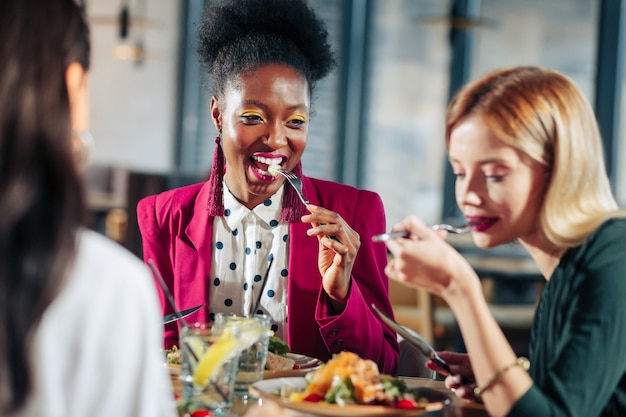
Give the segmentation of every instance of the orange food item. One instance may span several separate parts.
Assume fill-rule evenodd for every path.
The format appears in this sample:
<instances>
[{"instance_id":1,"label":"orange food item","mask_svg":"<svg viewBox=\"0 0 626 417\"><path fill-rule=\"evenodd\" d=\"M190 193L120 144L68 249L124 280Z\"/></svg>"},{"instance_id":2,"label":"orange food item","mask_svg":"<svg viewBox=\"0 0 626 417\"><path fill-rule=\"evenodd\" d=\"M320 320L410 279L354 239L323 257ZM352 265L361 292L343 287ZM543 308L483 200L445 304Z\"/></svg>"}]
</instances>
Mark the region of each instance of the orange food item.
<instances>
[{"instance_id":1,"label":"orange food item","mask_svg":"<svg viewBox=\"0 0 626 417\"><path fill-rule=\"evenodd\" d=\"M313 395L324 397L333 384L333 381L338 378L341 380L349 379L354 387L354 392L357 402L361 404L367 404L376 400L379 396L383 394L383 389L377 364L370 360L361 359L357 354L345 351L336 355L330 360L320 369L309 374L307 378L309 382L305 391L304 396Z\"/></svg>"}]
</instances>

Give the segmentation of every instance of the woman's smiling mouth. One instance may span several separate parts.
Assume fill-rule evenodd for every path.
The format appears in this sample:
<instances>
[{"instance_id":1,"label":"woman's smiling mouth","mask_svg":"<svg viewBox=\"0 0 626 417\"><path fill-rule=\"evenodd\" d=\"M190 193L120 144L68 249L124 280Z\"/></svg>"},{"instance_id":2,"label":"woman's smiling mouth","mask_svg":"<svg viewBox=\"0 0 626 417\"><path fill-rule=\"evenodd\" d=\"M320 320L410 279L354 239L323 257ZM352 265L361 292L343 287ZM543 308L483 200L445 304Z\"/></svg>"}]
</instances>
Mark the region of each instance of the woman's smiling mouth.
<instances>
[{"instance_id":1,"label":"woman's smiling mouth","mask_svg":"<svg viewBox=\"0 0 626 417\"><path fill-rule=\"evenodd\" d=\"M282 155L270 154L260 154L255 154L250 157L250 168L253 174L258 178L265 181L273 181L277 178L269 172L269 166L271 165L282 166L283 162L286 158Z\"/></svg>"}]
</instances>

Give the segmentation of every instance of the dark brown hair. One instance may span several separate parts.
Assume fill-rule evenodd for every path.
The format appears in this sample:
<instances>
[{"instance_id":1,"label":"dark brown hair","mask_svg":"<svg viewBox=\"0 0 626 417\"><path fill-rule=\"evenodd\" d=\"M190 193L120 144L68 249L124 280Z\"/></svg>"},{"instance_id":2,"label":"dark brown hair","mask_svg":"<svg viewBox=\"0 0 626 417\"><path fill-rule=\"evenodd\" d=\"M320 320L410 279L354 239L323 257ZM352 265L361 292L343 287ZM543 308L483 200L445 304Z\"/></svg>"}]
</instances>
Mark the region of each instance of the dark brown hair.
<instances>
[{"instance_id":1,"label":"dark brown hair","mask_svg":"<svg viewBox=\"0 0 626 417\"><path fill-rule=\"evenodd\" d=\"M44 312L58 293L74 257L76 248L76 233L83 220L84 202L81 179L71 151L71 131L70 108L64 73L71 62L79 62L86 71L89 66L89 32L82 10L73 0L1 0L0 6L0 137L0 387L7 388L8 398L2 397L0 414L20 410L33 388L31 356L33 334Z\"/></svg>"},{"instance_id":2,"label":"dark brown hair","mask_svg":"<svg viewBox=\"0 0 626 417\"><path fill-rule=\"evenodd\" d=\"M201 61L209 71L213 79L214 94L221 99L225 86L247 71L269 63L282 64L292 67L305 77L312 92L316 82L326 76L335 67L335 59L329 43L326 26L305 0L223 0L208 2L198 33L198 54Z\"/></svg>"},{"instance_id":3,"label":"dark brown hair","mask_svg":"<svg viewBox=\"0 0 626 417\"><path fill-rule=\"evenodd\" d=\"M222 101L227 86L237 82L242 74L264 65L275 64L291 67L305 78L312 97L317 82L328 74L336 66L335 58L329 43L326 26L305 0L218 0L208 2L198 32L198 56L210 74L213 82L213 94ZM209 182L210 196L207 208L210 216L223 216L224 210L222 198L223 193L224 157L218 138ZM284 194L281 221L298 222L307 212L292 187L287 187ZM300 161L293 169L296 175L302 176L302 167Z\"/></svg>"}]
</instances>

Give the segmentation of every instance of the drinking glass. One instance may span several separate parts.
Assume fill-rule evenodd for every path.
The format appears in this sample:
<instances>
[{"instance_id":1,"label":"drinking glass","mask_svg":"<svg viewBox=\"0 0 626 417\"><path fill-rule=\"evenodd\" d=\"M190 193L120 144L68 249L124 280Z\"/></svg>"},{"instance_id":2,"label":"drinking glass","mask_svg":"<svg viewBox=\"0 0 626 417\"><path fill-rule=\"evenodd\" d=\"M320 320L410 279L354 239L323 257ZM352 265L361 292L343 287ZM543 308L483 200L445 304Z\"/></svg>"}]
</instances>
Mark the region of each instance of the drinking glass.
<instances>
[{"instance_id":1,"label":"drinking glass","mask_svg":"<svg viewBox=\"0 0 626 417\"><path fill-rule=\"evenodd\" d=\"M248 390L248 386L263 379L265 365L267 357L269 338L271 333L269 316L263 315L256 315L249 317L240 316L231 314L219 313L215 315L215 320L214 327L221 329L236 328L240 331L241 345L246 347L239 354L238 370L235 383L235 397L250 397Z\"/></svg>"},{"instance_id":2,"label":"drinking glass","mask_svg":"<svg viewBox=\"0 0 626 417\"><path fill-rule=\"evenodd\" d=\"M210 323L190 323L187 327L183 327L181 331L182 360L181 379L183 383L182 398L179 402L179 410L183 415L199 410L207 410L217 417L223 417L229 414L233 401L234 386L239 356L241 349L241 335L237 328L227 329L218 329Z\"/></svg>"}]
</instances>

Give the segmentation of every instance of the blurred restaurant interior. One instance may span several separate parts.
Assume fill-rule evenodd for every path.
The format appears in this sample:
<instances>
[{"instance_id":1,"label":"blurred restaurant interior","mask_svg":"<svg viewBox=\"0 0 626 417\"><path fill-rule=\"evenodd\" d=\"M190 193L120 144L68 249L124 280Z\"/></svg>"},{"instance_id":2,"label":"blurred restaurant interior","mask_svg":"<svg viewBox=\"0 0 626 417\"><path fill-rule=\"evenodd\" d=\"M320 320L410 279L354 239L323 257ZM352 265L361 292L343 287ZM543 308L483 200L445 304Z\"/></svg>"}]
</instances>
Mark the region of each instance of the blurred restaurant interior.
<instances>
[{"instance_id":1,"label":"blurred restaurant interior","mask_svg":"<svg viewBox=\"0 0 626 417\"><path fill-rule=\"evenodd\" d=\"M309 0L327 23L339 65L334 72L320 83L313 99L313 115L303 165L305 175L338 181L378 192L384 201L389 227L412 213L428 223L443 221L462 223L454 202L453 181L444 148L444 115L447 102L458 87L492 69L520 64L546 66L562 72L575 81L593 105L602 131L609 174L620 206L626 206L626 127L626 80L623 64L626 33L626 6L617 0ZM207 0L85 0L92 31L91 130L96 141L87 171L91 227L113 238L140 256L141 246L135 218L135 203L143 196L204 179L210 168L216 132L209 117L207 81L195 55L195 28ZM469 258L482 277L496 317L520 354L525 353L534 304L543 281L522 249L514 243L485 252L474 247L464 237L453 243ZM391 297L398 320L423 334L438 347L463 348L450 313L440 301L416 291L407 291L392 283Z\"/></svg>"}]
</instances>

